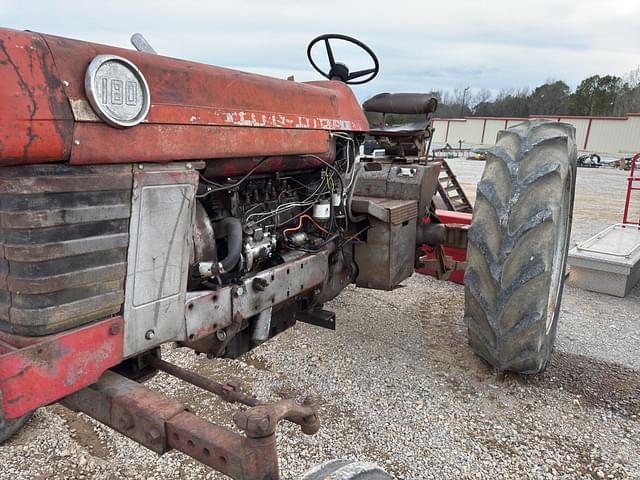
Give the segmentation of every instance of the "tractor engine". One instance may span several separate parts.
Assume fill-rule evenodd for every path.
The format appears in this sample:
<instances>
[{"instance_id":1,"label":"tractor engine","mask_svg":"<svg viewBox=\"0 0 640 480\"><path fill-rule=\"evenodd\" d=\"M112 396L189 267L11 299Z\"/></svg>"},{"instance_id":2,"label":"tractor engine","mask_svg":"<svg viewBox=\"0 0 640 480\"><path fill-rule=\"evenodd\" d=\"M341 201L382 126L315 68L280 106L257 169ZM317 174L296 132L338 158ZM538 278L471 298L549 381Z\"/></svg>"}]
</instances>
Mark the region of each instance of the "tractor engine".
<instances>
[{"instance_id":1,"label":"tractor engine","mask_svg":"<svg viewBox=\"0 0 640 480\"><path fill-rule=\"evenodd\" d=\"M296 158L268 157L234 162L239 171L233 176L220 176L220 166L211 161L200 174L195 199L192 254L189 265L188 296L194 298L187 308L187 318L198 303L211 306L210 290L220 299L228 296L242 307L242 312L229 310L214 333L195 341L185 340L185 345L210 356L236 357L301 320L334 328L334 315L322 309L322 304L336 296L344 287L355 280L358 270L353 258L353 243L369 229L364 221L350 224L345 208L349 192L353 191L356 169L357 140L346 134L335 134L334 154L323 157L313 155Z\"/></svg>"}]
</instances>

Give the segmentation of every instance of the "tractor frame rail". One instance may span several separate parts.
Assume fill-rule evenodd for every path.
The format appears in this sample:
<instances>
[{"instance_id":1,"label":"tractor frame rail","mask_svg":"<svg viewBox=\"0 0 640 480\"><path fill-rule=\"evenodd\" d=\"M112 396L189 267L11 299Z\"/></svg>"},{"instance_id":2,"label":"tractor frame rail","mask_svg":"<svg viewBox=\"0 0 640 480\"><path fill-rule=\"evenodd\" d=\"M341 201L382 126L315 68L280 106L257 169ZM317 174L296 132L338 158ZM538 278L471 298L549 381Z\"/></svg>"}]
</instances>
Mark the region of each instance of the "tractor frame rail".
<instances>
[{"instance_id":1,"label":"tractor frame rail","mask_svg":"<svg viewBox=\"0 0 640 480\"><path fill-rule=\"evenodd\" d=\"M84 413L161 455L173 449L178 450L206 465L237 480L279 480L276 432L277 425L282 420L288 420L300 425L305 434L314 434L319 430L318 402L309 397L301 404L288 400L267 403L238 391L239 387L232 382L221 384L152 356L148 356L144 359L156 368L211 392L230 402L238 402L250 406L247 410L237 412L233 418L237 426L244 434L237 433L203 419L192 413L186 405L112 371L107 371L98 382L64 398L61 403L70 409Z\"/></svg>"}]
</instances>

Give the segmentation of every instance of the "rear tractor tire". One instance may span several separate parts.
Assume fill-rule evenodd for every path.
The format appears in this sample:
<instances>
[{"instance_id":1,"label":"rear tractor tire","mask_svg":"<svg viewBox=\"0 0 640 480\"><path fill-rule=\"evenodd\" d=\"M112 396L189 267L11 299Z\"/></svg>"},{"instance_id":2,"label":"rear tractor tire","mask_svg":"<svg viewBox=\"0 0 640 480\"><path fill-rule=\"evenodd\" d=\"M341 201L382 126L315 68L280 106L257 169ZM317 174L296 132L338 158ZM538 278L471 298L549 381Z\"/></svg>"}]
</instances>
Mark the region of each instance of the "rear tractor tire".
<instances>
[{"instance_id":1,"label":"rear tractor tire","mask_svg":"<svg viewBox=\"0 0 640 480\"><path fill-rule=\"evenodd\" d=\"M394 478L380 468L372 464L347 460L332 460L316 467L305 474L298 480L394 480Z\"/></svg>"},{"instance_id":2,"label":"rear tractor tire","mask_svg":"<svg viewBox=\"0 0 640 480\"><path fill-rule=\"evenodd\" d=\"M555 339L565 274L575 189L576 163L575 129L569 124L539 120L531 120L499 132L495 147L488 152L486 165L478 188L469 235L467 265L465 276L465 318L472 350L499 371L510 371L527 374L538 373L545 368L550 357Z\"/></svg>"},{"instance_id":3,"label":"rear tractor tire","mask_svg":"<svg viewBox=\"0 0 640 480\"><path fill-rule=\"evenodd\" d=\"M1 445L21 429L31 417L33 413L29 413L23 416L10 420L6 420L0 419L0 445Z\"/></svg>"}]
</instances>

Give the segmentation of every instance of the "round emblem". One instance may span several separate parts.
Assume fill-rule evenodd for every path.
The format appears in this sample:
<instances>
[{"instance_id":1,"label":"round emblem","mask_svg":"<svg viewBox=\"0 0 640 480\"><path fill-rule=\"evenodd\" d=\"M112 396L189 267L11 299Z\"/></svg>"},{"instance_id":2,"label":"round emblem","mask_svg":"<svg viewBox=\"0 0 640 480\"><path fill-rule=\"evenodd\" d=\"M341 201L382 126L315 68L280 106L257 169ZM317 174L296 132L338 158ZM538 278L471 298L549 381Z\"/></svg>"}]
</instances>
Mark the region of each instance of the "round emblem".
<instances>
[{"instance_id":1,"label":"round emblem","mask_svg":"<svg viewBox=\"0 0 640 480\"><path fill-rule=\"evenodd\" d=\"M126 59L115 55L98 55L91 61L85 76L85 88L88 99L97 115L108 124L117 127L129 127L137 125L145 119L148 113L150 105L149 88L143 75L133 63Z\"/></svg>"}]
</instances>

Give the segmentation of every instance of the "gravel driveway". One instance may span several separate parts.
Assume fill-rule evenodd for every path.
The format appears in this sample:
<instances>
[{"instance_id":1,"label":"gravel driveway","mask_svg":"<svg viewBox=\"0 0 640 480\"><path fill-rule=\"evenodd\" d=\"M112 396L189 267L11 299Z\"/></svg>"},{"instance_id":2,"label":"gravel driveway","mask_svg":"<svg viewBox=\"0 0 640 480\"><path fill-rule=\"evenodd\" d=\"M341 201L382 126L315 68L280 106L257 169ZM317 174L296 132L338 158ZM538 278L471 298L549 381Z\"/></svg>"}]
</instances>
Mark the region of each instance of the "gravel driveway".
<instances>
[{"instance_id":1,"label":"gravel driveway","mask_svg":"<svg viewBox=\"0 0 640 480\"><path fill-rule=\"evenodd\" d=\"M263 398L277 399L317 394L322 400L323 429L313 437L304 436L296 426L283 424L279 431L282 477L289 480L316 464L339 456L376 462L400 479L460 478L640 478L640 286L624 299L588 292L569 286L565 290L556 350L549 368L538 377L498 376L468 350L462 318L463 287L416 274L402 287L390 293L351 288L327 307L337 312L338 326L336 333L301 324L236 361L205 359L185 350L165 348L166 359L219 380L240 376L246 389ZM25 429L0 449L0 479L225 479L177 452L160 457L87 418L56 405L39 410ZM580 171L572 240L580 242L621 218L626 172L600 169ZM237 408L161 373L148 384L191 405L196 413L231 427L231 414ZM451 164L473 198L473 188L484 162L453 160Z\"/></svg>"}]
</instances>

